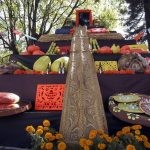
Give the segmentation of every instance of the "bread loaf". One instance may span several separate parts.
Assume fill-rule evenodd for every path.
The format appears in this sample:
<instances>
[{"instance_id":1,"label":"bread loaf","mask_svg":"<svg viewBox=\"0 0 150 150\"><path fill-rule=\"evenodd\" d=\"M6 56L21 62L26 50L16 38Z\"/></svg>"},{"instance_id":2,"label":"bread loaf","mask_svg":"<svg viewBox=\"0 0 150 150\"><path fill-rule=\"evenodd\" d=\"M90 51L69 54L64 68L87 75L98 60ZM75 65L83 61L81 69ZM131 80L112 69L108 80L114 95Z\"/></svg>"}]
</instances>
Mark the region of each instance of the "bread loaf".
<instances>
[{"instance_id":1,"label":"bread loaf","mask_svg":"<svg viewBox=\"0 0 150 150\"><path fill-rule=\"evenodd\" d=\"M19 105L17 104L0 104L0 111L3 110L7 110L19 108Z\"/></svg>"},{"instance_id":2,"label":"bread loaf","mask_svg":"<svg viewBox=\"0 0 150 150\"><path fill-rule=\"evenodd\" d=\"M19 96L13 93L5 92L0 92L0 104L14 104L18 102L19 102L20 98Z\"/></svg>"}]
</instances>

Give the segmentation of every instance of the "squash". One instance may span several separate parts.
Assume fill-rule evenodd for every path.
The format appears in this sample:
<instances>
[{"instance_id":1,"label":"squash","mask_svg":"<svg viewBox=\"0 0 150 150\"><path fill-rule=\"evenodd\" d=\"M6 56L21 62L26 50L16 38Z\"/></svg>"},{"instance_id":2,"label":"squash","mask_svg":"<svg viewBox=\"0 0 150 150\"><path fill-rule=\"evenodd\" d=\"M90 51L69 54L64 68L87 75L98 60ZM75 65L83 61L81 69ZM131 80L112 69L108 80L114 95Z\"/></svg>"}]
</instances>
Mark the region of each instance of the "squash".
<instances>
[{"instance_id":1,"label":"squash","mask_svg":"<svg viewBox=\"0 0 150 150\"><path fill-rule=\"evenodd\" d=\"M27 47L27 51L30 53L32 53L36 50L40 50L40 47L35 45L31 45Z\"/></svg>"},{"instance_id":2,"label":"squash","mask_svg":"<svg viewBox=\"0 0 150 150\"><path fill-rule=\"evenodd\" d=\"M51 65L51 61L49 57L50 56L42 56L36 60L33 66L33 70L36 71L38 71L46 73L46 72L48 68L49 67L51 67L48 65Z\"/></svg>"},{"instance_id":3,"label":"squash","mask_svg":"<svg viewBox=\"0 0 150 150\"><path fill-rule=\"evenodd\" d=\"M97 52L97 53L108 54L112 54L113 52L111 48L107 46L104 46L100 48Z\"/></svg>"}]
</instances>

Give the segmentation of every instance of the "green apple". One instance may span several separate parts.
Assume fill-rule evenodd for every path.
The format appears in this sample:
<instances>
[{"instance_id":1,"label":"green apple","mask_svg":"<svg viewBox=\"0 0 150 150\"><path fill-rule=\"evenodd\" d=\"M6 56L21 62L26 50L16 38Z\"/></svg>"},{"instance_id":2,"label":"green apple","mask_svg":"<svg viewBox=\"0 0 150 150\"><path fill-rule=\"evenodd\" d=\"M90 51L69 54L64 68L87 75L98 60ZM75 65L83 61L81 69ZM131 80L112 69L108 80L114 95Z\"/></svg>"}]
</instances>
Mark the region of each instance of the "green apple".
<instances>
[{"instance_id":1,"label":"green apple","mask_svg":"<svg viewBox=\"0 0 150 150\"><path fill-rule=\"evenodd\" d=\"M114 54L115 53L119 53L120 51L120 46L116 46L114 43L111 48Z\"/></svg>"},{"instance_id":2,"label":"green apple","mask_svg":"<svg viewBox=\"0 0 150 150\"><path fill-rule=\"evenodd\" d=\"M54 72L59 72L60 67L64 67L65 72L66 72L68 67L69 57L65 56L63 57L62 57L54 61L51 66L51 71Z\"/></svg>"}]
</instances>

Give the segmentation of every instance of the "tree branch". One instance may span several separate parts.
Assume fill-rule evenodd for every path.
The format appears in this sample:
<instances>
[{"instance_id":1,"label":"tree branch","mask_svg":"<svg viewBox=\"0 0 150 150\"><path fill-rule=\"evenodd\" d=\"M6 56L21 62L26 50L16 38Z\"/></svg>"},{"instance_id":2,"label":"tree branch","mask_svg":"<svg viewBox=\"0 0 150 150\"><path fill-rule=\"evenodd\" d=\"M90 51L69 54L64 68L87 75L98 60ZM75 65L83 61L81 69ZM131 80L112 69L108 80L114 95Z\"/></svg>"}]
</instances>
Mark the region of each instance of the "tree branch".
<instances>
[{"instance_id":1,"label":"tree branch","mask_svg":"<svg viewBox=\"0 0 150 150\"><path fill-rule=\"evenodd\" d=\"M67 16L62 26L64 26L66 24L67 18L69 18L72 14L75 9L84 3L85 3L86 0L85 0L81 3L78 5L78 4L80 0L77 0L75 4L72 8L72 9L68 15Z\"/></svg>"}]
</instances>

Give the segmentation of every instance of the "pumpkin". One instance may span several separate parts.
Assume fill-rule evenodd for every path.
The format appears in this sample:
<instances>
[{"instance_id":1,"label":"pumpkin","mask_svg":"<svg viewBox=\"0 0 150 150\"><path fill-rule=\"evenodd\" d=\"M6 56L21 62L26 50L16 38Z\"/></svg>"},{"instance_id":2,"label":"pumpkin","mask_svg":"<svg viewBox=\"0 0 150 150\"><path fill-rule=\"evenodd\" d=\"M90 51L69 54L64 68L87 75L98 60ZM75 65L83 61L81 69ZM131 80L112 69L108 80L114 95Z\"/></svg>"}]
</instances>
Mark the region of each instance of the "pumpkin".
<instances>
[{"instance_id":1,"label":"pumpkin","mask_svg":"<svg viewBox=\"0 0 150 150\"><path fill-rule=\"evenodd\" d=\"M36 50L40 50L40 47L35 45L31 45L27 47L27 51L30 53L32 53Z\"/></svg>"},{"instance_id":2,"label":"pumpkin","mask_svg":"<svg viewBox=\"0 0 150 150\"><path fill-rule=\"evenodd\" d=\"M42 51L40 50L36 50L31 54L34 55L44 55L46 54Z\"/></svg>"},{"instance_id":3,"label":"pumpkin","mask_svg":"<svg viewBox=\"0 0 150 150\"><path fill-rule=\"evenodd\" d=\"M97 52L97 53L108 54L112 54L113 53L110 47L106 46L104 46L100 48Z\"/></svg>"},{"instance_id":4,"label":"pumpkin","mask_svg":"<svg viewBox=\"0 0 150 150\"><path fill-rule=\"evenodd\" d=\"M130 47L127 45L125 45L121 47L120 52L122 54L130 53Z\"/></svg>"},{"instance_id":5,"label":"pumpkin","mask_svg":"<svg viewBox=\"0 0 150 150\"><path fill-rule=\"evenodd\" d=\"M129 50L122 49L124 50L120 50L121 55L122 54L126 54L131 53L131 51Z\"/></svg>"}]
</instances>

